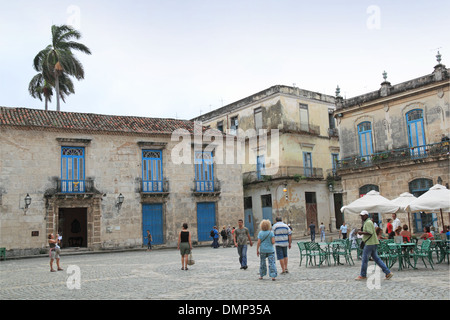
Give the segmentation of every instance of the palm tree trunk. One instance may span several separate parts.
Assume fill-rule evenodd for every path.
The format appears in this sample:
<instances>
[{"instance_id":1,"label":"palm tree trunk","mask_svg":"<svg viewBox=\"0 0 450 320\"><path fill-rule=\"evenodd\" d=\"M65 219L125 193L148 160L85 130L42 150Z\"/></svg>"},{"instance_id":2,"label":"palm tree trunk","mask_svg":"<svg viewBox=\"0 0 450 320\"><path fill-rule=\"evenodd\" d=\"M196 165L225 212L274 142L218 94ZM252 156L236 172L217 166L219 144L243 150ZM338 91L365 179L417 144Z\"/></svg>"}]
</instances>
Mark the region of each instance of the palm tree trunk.
<instances>
[{"instance_id":1,"label":"palm tree trunk","mask_svg":"<svg viewBox=\"0 0 450 320\"><path fill-rule=\"evenodd\" d=\"M59 76L57 71L55 71L55 85L56 97L57 107L57 111L60 111L60 97L59 80Z\"/></svg>"},{"instance_id":2,"label":"palm tree trunk","mask_svg":"<svg viewBox=\"0 0 450 320\"><path fill-rule=\"evenodd\" d=\"M45 111L48 111L48 99L49 98L45 97Z\"/></svg>"}]
</instances>

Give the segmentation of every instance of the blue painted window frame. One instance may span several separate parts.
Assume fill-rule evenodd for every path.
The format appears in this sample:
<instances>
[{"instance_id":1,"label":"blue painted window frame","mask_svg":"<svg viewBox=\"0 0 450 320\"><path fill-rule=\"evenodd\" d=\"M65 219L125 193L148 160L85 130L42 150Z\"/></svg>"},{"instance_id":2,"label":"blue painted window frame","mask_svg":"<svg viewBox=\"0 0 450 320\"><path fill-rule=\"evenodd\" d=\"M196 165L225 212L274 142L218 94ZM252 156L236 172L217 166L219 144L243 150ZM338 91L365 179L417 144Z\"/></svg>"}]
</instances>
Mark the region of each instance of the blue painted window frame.
<instances>
[{"instance_id":1,"label":"blue painted window frame","mask_svg":"<svg viewBox=\"0 0 450 320\"><path fill-rule=\"evenodd\" d=\"M365 121L358 124L358 133L360 148L360 156L367 156L373 154L372 133L372 126L371 122L367 121Z\"/></svg>"},{"instance_id":2,"label":"blue painted window frame","mask_svg":"<svg viewBox=\"0 0 450 320\"><path fill-rule=\"evenodd\" d=\"M305 152L304 150L303 155L304 173L306 177L312 177L313 173L312 157L312 153L310 152Z\"/></svg>"},{"instance_id":3,"label":"blue painted window frame","mask_svg":"<svg viewBox=\"0 0 450 320\"><path fill-rule=\"evenodd\" d=\"M163 192L163 171L162 150L142 150L142 191L146 193L151 192Z\"/></svg>"},{"instance_id":4,"label":"blue painted window frame","mask_svg":"<svg viewBox=\"0 0 450 320\"><path fill-rule=\"evenodd\" d=\"M418 157L422 157L426 155L425 147L426 143L423 116L423 109L414 109L406 113L406 118L408 139L408 143L411 150L411 155Z\"/></svg>"},{"instance_id":5,"label":"blue painted window frame","mask_svg":"<svg viewBox=\"0 0 450 320\"><path fill-rule=\"evenodd\" d=\"M431 179L423 178L419 178L409 182L409 189L410 193L417 197L421 196L423 194L429 190L433 186L433 182ZM428 220L425 226L430 224L437 228L437 215L434 213L425 213L417 212L413 213L415 232L422 232L424 225L424 220Z\"/></svg>"},{"instance_id":6,"label":"blue painted window frame","mask_svg":"<svg viewBox=\"0 0 450 320\"><path fill-rule=\"evenodd\" d=\"M257 156L257 179L261 181L262 175L265 175L265 157L264 155L261 155Z\"/></svg>"},{"instance_id":7,"label":"blue painted window frame","mask_svg":"<svg viewBox=\"0 0 450 320\"><path fill-rule=\"evenodd\" d=\"M86 189L85 180L85 147L77 147L61 146L61 193L84 193Z\"/></svg>"},{"instance_id":8,"label":"blue painted window frame","mask_svg":"<svg viewBox=\"0 0 450 320\"><path fill-rule=\"evenodd\" d=\"M212 152L196 151L194 155L195 179L195 190L198 192L214 192L214 160Z\"/></svg>"},{"instance_id":9,"label":"blue painted window frame","mask_svg":"<svg viewBox=\"0 0 450 320\"><path fill-rule=\"evenodd\" d=\"M337 171L337 163L339 160L339 154L337 153L331 153L332 163L332 171L333 175L335 175Z\"/></svg>"}]
</instances>

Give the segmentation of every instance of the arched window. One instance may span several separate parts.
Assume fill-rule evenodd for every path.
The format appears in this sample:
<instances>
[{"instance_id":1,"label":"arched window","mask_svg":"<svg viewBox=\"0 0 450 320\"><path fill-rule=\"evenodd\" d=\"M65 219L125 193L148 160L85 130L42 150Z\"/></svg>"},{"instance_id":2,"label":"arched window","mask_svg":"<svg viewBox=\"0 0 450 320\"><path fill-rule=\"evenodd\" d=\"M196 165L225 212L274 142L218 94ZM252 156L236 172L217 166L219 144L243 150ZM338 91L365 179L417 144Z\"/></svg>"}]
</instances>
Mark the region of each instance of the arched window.
<instances>
[{"instance_id":1,"label":"arched window","mask_svg":"<svg viewBox=\"0 0 450 320\"><path fill-rule=\"evenodd\" d=\"M359 188L359 196L361 197L368 193L369 191L374 190L378 192L379 192L379 187L376 185L368 184Z\"/></svg>"},{"instance_id":2,"label":"arched window","mask_svg":"<svg viewBox=\"0 0 450 320\"><path fill-rule=\"evenodd\" d=\"M418 212L413 214L415 232L423 232L423 227L428 226L433 226L437 227L437 218L436 213L430 213ZM417 197L418 197L427 191L433 186L433 180L424 178L420 178L414 180L409 183L409 187L410 193Z\"/></svg>"},{"instance_id":3,"label":"arched window","mask_svg":"<svg viewBox=\"0 0 450 320\"><path fill-rule=\"evenodd\" d=\"M408 138L409 147L411 148L411 154L417 157L425 155L425 144L426 146L425 136L423 116L423 109L415 109L406 113L407 128Z\"/></svg>"},{"instance_id":4,"label":"arched window","mask_svg":"<svg viewBox=\"0 0 450 320\"><path fill-rule=\"evenodd\" d=\"M372 126L370 122L366 121L361 123L358 126L358 133L360 149L360 156L364 156L371 155L373 152L372 139Z\"/></svg>"}]
</instances>

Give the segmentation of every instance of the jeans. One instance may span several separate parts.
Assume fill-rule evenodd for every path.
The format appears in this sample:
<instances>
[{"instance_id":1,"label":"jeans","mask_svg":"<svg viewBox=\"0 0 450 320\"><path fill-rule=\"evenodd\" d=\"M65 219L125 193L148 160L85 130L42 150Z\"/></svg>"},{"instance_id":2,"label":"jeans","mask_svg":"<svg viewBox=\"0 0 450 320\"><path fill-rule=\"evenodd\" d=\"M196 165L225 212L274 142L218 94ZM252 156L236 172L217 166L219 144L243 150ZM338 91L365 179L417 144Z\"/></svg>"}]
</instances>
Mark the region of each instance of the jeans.
<instances>
[{"instance_id":1,"label":"jeans","mask_svg":"<svg viewBox=\"0 0 450 320\"><path fill-rule=\"evenodd\" d=\"M377 254L377 245L365 245L362 255L362 263L361 267L360 276L365 277L367 276L367 272L369 257L371 256L375 263L381 268L383 272L387 275L391 272L388 268L379 257Z\"/></svg>"},{"instance_id":2,"label":"jeans","mask_svg":"<svg viewBox=\"0 0 450 320\"><path fill-rule=\"evenodd\" d=\"M259 273L261 278L267 274L266 258L268 259L269 269L269 276L273 278L277 277L277 271L275 261L275 255L272 251L272 253L260 253L260 264Z\"/></svg>"},{"instance_id":3,"label":"jeans","mask_svg":"<svg viewBox=\"0 0 450 320\"><path fill-rule=\"evenodd\" d=\"M325 233L323 230L321 233L321 242L324 242L325 240Z\"/></svg>"},{"instance_id":4,"label":"jeans","mask_svg":"<svg viewBox=\"0 0 450 320\"><path fill-rule=\"evenodd\" d=\"M247 245L238 245L237 248L239 256L239 261L241 265L241 267L246 267L247 265Z\"/></svg>"},{"instance_id":5,"label":"jeans","mask_svg":"<svg viewBox=\"0 0 450 320\"><path fill-rule=\"evenodd\" d=\"M310 237L311 235L311 242L315 242L315 232L311 232Z\"/></svg>"}]
</instances>

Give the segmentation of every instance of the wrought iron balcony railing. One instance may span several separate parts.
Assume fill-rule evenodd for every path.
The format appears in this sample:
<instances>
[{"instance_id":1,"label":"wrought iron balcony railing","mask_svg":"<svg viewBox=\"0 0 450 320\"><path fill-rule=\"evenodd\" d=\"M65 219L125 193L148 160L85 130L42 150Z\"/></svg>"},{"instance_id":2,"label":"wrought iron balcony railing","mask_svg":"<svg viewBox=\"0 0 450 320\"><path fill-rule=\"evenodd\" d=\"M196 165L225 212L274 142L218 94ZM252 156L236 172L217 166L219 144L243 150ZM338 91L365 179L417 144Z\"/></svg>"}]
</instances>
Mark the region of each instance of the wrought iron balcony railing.
<instances>
[{"instance_id":1,"label":"wrought iron balcony railing","mask_svg":"<svg viewBox=\"0 0 450 320\"><path fill-rule=\"evenodd\" d=\"M62 193L93 193L95 188L94 187L94 181L95 180L87 178L89 179L81 180L68 180L58 179L57 182L57 192Z\"/></svg>"},{"instance_id":2,"label":"wrought iron balcony railing","mask_svg":"<svg viewBox=\"0 0 450 320\"><path fill-rule=\"evenodd\" d=\"M365 168L384 163L399 162L422 159L424 159L435 156L444 155L449 153L449 141L445 141L441 142L413 147L394 149L376 153L370 155L345 158L337 161L336 166L338 170L352 169Z\"/></svg>"},{"instance_id":3,"label":"wrought iron balcony railing","mask_svg":"<svg viewBox=\"0 0 450 320\"><path fill-rule=\"evenodd\" d=\"M142 180L141 187L141 192L146 193L164 193L169 192L169 181L165 179L161 180Z\"/></svg>"},{"instance_id":4,"label":"wrought iron balcony railing","mask_svg":"<svg viewBox=\"0 0 450 320\"><path fill-rule=\"evenodd\" d=\"M220 192L221 188L219 180L194 180L194 190L193 188L194 193L205 193L210 192L208 193Z\"/></svg>"}]
</instances>

